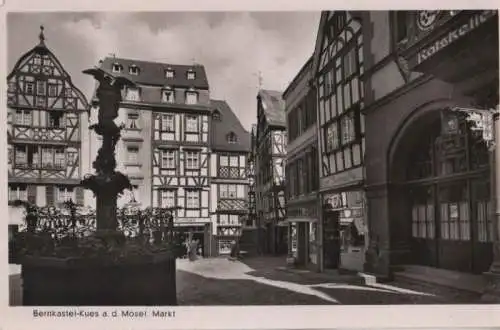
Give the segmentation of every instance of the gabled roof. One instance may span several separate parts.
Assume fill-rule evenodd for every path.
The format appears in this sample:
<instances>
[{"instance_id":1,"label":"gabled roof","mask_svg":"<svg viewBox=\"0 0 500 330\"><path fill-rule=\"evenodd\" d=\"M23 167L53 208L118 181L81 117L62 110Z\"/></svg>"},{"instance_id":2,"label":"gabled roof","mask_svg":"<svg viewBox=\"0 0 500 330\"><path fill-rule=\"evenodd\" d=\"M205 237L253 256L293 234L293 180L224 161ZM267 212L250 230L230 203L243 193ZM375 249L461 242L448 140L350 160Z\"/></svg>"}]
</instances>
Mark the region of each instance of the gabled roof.
<instances>
[{"instance_id":1,"label":"gabled roof","mask_svg":"<svg viewBox=\"0 0 500 330\"><path fill-rule=\"evenodd\" d=\"M260 90L257 96L261 99L263 109L268 125L279 126L286 127L285 108L285 103L282 97L282 93L278 91L270 90Z\"/></svg>"},{"instance_id":2,"label":"gabled roof","mask_svg":"<svg viewBox=\"0 0 500 330\"><path fill-rule=\"evenodd\" d=\"M325 26L329 20L334 15L335 11L322 11L319 24L315 45L312 61L313 61L312 66L313 75L315 75L318 70L319 63L319 59L321 52L324 34L324 30ZM365 11L346 11L348 15L357 20L362 20Z\"/></svg>"},{"instance_id":3,"label":"gabled roof","mask_svg":"<svg viewBox=\"0 0 500 330\"><path fill-rule=\"evenodd\" d=\"M304 64L285 90L282 96L284 100L288 97L288 93L292 90L294 89L294 88L303 76L307 74L310 74L313 61L313 55L311 55L308 59L305 64Z\"/></svg>"},{"instance_id":4,"label":"gabled roof","mask_svg":"<svg viewBox=\"0 0 500 330\"><path fill-rule=\"evenodd\" d=\"M146 85L163 86L204 89L209 89L208 81L204 66L200 65L177 65L165 63L147 61L113 57L107 57L101 62L100 67L104 70L118 76L123 76L138 84ZM123 68L121 73L112 73L112 68L115 63L120 64ZM136 66L140 69L138 75L128 73L131 66ZM195 71L195 79L190 80L186 78L189 70ZM174 78L166 78L166 70L170 70L174 71Z\"/></svg>"},{"instance_id":5,"label":"gabled roof","mask_svg":"<svg viewBox=\"0 0 500 330\"><path fill-rule=\"evenodd\" d=\"M243 126L240 121L226 101L222 100L211 100L211 104L214 109L212 114L216 111L220 112L220 120L216 120L212 118L211 125L211 148L215 150L222 151L249 152L251 147L251 139L250 134ZM230 133L235 133L237 140L235 143L229 143L227 138Z\"/></svg>"},{"instance_id":6,"label":"gabled roof","mask_svg":"<svg viewBox=\"0 0 500 330\"><path fill-rule=\"evenodd\" d=\"M7 80L10 80L29 59L35 54L43 55L47 55L54 62L58 69L77 95L82 104L83 108L86 109L88 108L88 102L84 94L74 85L68 72L64 68L59 60L46 45L45 42L44 27L40 25L39 43L33 48L24 54L20 57L7 77Z\"/></svg>"}]
</instances>

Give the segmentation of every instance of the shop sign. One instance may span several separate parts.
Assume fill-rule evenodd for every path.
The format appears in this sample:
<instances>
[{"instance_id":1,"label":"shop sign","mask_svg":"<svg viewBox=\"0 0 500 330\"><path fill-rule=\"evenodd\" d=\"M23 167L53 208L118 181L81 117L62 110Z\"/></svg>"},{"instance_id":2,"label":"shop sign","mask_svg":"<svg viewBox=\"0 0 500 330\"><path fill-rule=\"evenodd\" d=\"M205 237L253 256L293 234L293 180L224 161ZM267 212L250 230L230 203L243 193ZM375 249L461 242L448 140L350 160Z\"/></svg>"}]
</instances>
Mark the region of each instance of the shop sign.
<instances>
[{"instance_id":1,"label":"shop sign","mask_svg":"<svg viewBox=\"0 0 500 330\"><path fill-rule=\"evenodd\" d=\"M203 224L209 222L205 219L195 218L178 218L173 220L176 225L187 225L195 223L199 224Z\"/></svg>"},{"instance_id":2,"label":"shop sign","mask_svg":"<svg viewBox=\"0 0 500 330\"><path fill-rule=\"evenodd\" d=\"M326 177L320 178L320 189L323 190L339 188L353 184L356 184L363 180L363 171L362 167L357 167L357 168L350 170L345 171L338 174L336 174Z\"/></svg>"},{"instance_id":3,"label":"shop sign","mask_svg":"<svg viewBox=\"0 0 500 330\"><path fill-rule=\"evenodd\" d=\"M417 65L420 64L438 52L442 50L452 43L459 39L485 22L496 14L497 10L486 10L479 13L471 16L467 22L445 34L444 36L435 41L432 45L421 50L417 54Z\"/></svg>"},{"instance_id":4,"label":"shop sign","mask_svg":"<svg viewBox=\"0 0 500 330\"><path fill-rule=\"evenodd\" d=\"M333 209L337 209L346 207L345 195L346 193L344 192L342 193L337 193L325 195L324 199L325 203L329 205Z\"/></svg>"}]
</instances>

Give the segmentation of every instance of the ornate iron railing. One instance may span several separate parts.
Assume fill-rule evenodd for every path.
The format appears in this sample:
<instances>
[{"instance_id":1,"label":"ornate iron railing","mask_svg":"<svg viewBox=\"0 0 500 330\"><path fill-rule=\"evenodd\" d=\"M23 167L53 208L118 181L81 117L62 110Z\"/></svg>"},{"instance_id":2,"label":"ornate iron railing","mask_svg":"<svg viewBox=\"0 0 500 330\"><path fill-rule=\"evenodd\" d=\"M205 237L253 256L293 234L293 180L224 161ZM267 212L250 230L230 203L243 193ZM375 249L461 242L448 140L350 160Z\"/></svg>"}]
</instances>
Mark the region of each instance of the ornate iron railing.
<instances>
[{"instance_id":1,"label":"ornate iron railing","mask_svg":"<svg viewBox=\"0 0 500 330\"><path fill-rule=\"evenodd\" d=\"M78 242L91 241L92 234L97 231L95 210L78 206L71 201L65 202L63 208L49 207L38 207L23 201L15 201L10 204L26 207L24 221L20 226L15 239L16 243L14 249L22 254L50 254L59 248L71 247L77 250ZM118 227L116 231L124 237L125 241L136 243L149 250L154 246L154 250L173 248L175 255L179 256L185 254L184 245L187 235L181 228L174 228L173 219L173 210L169 208L148 208L144 209L125 207L118 209L117 216Z\"/></svg>"}]
</instances>

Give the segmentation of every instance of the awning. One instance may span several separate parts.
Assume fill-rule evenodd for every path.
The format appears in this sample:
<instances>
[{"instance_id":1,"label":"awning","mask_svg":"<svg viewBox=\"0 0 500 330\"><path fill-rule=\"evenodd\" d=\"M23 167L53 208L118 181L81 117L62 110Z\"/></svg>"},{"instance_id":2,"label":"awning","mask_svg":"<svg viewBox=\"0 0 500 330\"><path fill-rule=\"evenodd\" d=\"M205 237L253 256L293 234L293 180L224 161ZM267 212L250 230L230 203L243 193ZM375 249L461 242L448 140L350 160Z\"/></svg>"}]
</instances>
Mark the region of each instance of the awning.
<instances>
[{"instance_id":1,"label":"awning","mask_svg":"<svg viewBox=\"0 0 500 330\"><path fill-rule=\"evenodd\" d=\"M284 220L285 223L297 223L302 222L313 223L318 221L319 220L315 218L297 217L292 217Z\"/></svg>"}]
</instances>

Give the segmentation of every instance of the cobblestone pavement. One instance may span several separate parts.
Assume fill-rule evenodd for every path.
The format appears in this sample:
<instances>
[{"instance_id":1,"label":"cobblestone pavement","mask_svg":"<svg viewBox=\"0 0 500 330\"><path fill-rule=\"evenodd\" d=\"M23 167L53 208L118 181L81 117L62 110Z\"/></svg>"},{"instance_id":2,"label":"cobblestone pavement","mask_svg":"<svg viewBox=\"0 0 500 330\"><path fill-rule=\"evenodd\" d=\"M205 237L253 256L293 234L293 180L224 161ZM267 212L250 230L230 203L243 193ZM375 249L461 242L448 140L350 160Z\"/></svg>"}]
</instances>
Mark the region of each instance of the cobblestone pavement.
<instances>
[{"instance_id":1,"label":"cobblestone pavement","mask_svg":"<svg viewBox=\"0 0 500 330\"><path fill-rule=\"evenodd\" d=\"M480 296L470 293L460 292L455 290L412 283L400 282L366 284L364 279L356 275L329 275L306 272L297 272L285 271L283 259L271 258L255 258L242 261L231 261L224 258L202 259L191 262L179 259L177 280L178 292L178 300L180 305L292 305L315 304L433 304L468 303L475 303Z\"/></svg>"},{"instance_id":2,"label":"cobblestone pavement","mask_svg":"<svg viewBox=\"0 0 500 330\"><path fill-rule=\"evenodd\" d=\"M177 288L179 305L304 305L345 304L349 305L364 304L437 304L476 303L480 295L440 287L404 282L374 283L368 282L355 274L320 274L312 272L286 270L283 258L262 257L238 261L231 261L226 258L201 259L191 262L185 259L177 260ZM10 305L21 305L21 288L20 269L10 269Z\"/></svg>"}]
</instances>

